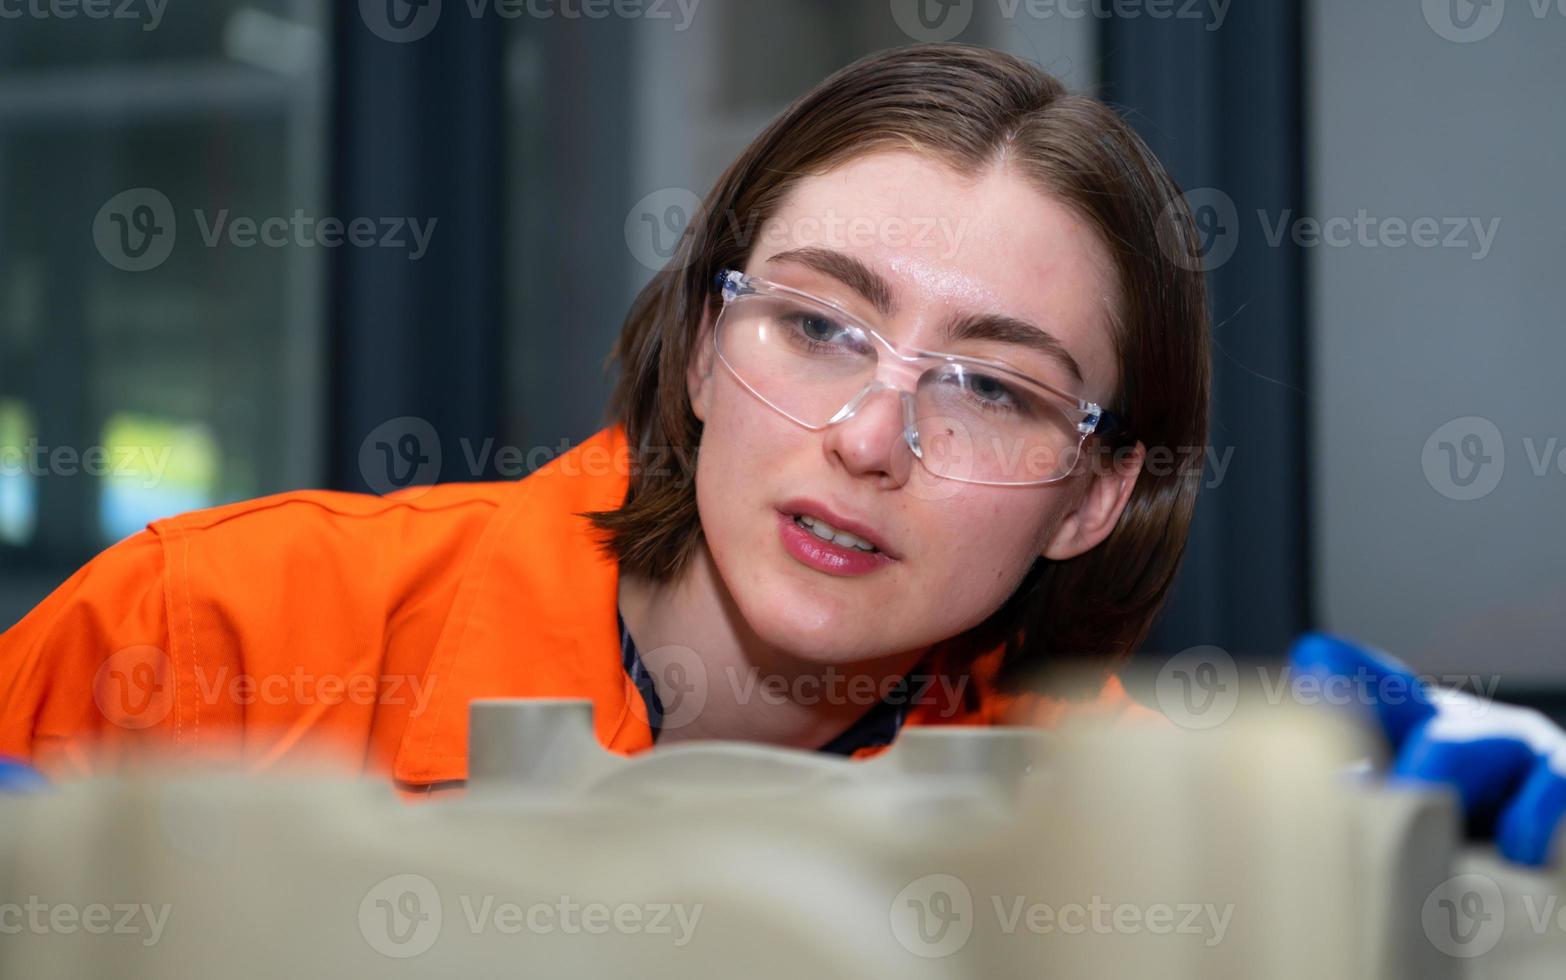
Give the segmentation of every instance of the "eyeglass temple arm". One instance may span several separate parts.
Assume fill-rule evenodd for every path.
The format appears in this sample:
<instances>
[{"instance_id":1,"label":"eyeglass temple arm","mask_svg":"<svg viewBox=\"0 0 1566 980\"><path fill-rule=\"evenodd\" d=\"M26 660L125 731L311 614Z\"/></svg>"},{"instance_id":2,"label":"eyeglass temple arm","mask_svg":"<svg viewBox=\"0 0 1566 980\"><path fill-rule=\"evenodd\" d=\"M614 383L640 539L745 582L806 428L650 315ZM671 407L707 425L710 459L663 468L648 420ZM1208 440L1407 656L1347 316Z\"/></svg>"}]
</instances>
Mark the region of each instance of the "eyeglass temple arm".
<instances>
[{"instance_id":1,"label":"eyeglass temple arm","mask_svg":"<svg viewBox=\"0 0 1566 980\"><path fill-rule=\"evenodd\" d=\"M745 281L747 277L737 270L723 269L714 275L714 285L726 301L740 294L755 291Z\"/></svg>"},{"instance_id":2,"label":"eyeglass temple arm","mask_svg":"<svg viewBox=\"0 0 1566 980\"><path fill-rule=\"evenodd\" d=\"M1122 417L1106 410L1099 410L1097 418L1089 433L1101 439L1110 440L1123 440L1130 436L1129 423Z\"/></svg>"}]
</instances>

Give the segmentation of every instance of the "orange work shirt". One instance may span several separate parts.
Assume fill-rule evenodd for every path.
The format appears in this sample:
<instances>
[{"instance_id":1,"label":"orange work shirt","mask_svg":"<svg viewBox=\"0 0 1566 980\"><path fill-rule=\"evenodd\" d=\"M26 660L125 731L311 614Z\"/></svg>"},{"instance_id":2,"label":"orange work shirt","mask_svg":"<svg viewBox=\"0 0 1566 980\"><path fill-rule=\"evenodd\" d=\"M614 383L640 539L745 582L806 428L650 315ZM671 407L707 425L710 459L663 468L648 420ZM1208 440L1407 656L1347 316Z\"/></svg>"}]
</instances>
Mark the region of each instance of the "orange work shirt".
<instances>
[{"instance_id":1,"label":"orange work shirt","mask_svg":"<svg viewBox=\"0 0 1566 980\"><path fill-rule=\"evenodd\" d=\"M415 488L384 497L317 491L287 493L159 520L90 561L0 639L0 755L27 761L54 779L86 774L123 754L150 748L178 758L209 759L261 769L326 754L368 772L385 773L409 790L467 778L467 706L475 698L519 697L591 699L597 738L607 750L631 754L653 744L641 696L622 665L617 612L618 566L581 512L614 509L625 499L630 463L622 427L606 429L520 481ZM967 667L969 684L930 685L930 699L911 707L905 724L991 724L1020 718L1051 726L1066 712L1123 717L1161 717L1131 700L1113 677L1094 701L1068 703L1002 695L989 686L1000 650ZM939 696L951 690L966 692L959 701Z\"/></svg>"}]
</instances>

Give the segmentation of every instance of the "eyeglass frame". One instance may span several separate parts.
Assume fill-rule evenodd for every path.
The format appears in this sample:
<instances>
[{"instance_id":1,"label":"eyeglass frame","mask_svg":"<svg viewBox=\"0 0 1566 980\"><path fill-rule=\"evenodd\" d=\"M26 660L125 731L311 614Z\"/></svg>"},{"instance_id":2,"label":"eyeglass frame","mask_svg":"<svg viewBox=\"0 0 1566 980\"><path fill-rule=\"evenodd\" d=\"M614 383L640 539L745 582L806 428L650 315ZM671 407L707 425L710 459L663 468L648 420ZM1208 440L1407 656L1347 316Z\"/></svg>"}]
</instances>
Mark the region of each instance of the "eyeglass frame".
<instances>
[{"instance_id":1,"label":"eyeglass frame","mask_svg":"<svg viewBox=\"0 0 1566 980\"><path fill-rule=\"evenodd\" d=\"M884 388L900 393L904 414L903 439L913 454L932 476L970 484L997 486L1041 486L1057 483L1070 477L1082 459L1081 447L1089 436L1104 440L1124 440L1130 431L1126 419L1092 401L1028 375L1000 361L896 345L865 320L832 301L798 289L732 269L721 269L713 278L723 303L718 320L737 298L747 295L787 295L821 306L841 316L851 326L875 340L900 362L910 362L934 360L963 367L973 365L1003 374L1071 403L1082 416L1072 424L1079 436L1072 466L1060 475L1049 479L1019 482L1003 482L976 480L936 472L925 464L909 392L873 378L826 422L816 426L790 414L756 389L727 358L718 342L720 324L715 320L712 333L715 354L737 381L766 405L794 423L811 431L822 431L854 416L868 396ZM1071 422L1071 414L1061 407L1062 414ZM937 368L933 366L920 373L919 378Z\"/></svg>"}]
</instances>

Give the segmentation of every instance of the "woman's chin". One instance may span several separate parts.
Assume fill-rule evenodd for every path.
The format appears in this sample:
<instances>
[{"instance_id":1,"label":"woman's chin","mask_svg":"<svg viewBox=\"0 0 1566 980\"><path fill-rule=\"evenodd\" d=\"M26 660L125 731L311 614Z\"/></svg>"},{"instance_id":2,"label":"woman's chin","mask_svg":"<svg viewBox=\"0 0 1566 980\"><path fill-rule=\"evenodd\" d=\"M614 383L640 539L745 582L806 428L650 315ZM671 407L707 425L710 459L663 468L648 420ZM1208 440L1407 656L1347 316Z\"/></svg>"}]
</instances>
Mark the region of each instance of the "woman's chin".
<instances>
[{"instance_id":1,"label":"woman's chin","mask_svg":"<svg viewBox=\"0 0 1566 980\"><path fill-rule=\"evenodd\" d=\"M882 602L843 584L854 581L830 577L805 567L780 549L746 568L746 558L736 562L739 581L730 583L722 561L715 562L739 613L760 640L791 660L816 665L848 664L876 659L888 653L887 623L898 621ZM748 554L764 553L764 549L751 549Z\"/></svg>"},{"instance_id":2,"label":"woman's chin","mask_svg":"<svg viewBox=\"0 0 1566 980\"><path fill-rule=\"evenodd\" d=\"M823 606L808 595L774 590L746 619L762 640L793 660L814 665L841 665L872 660L885 654L885 638L866 622L870 618L868 610L849 610L834 602Z\"/></svg>"}]
</instances>

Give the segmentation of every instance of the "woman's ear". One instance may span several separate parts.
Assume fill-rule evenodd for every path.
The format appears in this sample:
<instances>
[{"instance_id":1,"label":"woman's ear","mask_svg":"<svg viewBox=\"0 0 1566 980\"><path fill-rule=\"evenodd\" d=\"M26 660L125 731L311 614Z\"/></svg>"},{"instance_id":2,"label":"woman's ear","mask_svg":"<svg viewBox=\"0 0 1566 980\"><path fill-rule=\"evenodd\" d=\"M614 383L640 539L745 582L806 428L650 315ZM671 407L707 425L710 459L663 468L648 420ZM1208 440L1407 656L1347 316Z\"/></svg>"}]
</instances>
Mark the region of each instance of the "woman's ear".
<instances>
[{"instance_id":1,"label":"woman's ear","mask_svg":"<svg viewBox=\"0 0 1566 980\"><path fill-rule=\"evenodd\" d=\"M712 338L713 318L710 308L704 315L688 360L687 379L688 394L693 414L704 424L707 420L715 350Z\"/></svg>"},{"instance_id":2,"label":"woman's ear","mask_svg":"<svg viewBox=\"0 0 1566 980\"><path fill-rule=\"evenodd\" d=\"M1133 447L1103 456L1092 454L1089 459L1095 460L1086 474L1087 482L1074 505L1059 522L1042 552L1043 557L1055 560L1065 560L1087 552L1107 538L1116 525L1128 501L1143 466L1146 454L1145 446L1139 442ZM1098 459L1108 460L1099 466Z\"/></svg>"}]
</instances>

